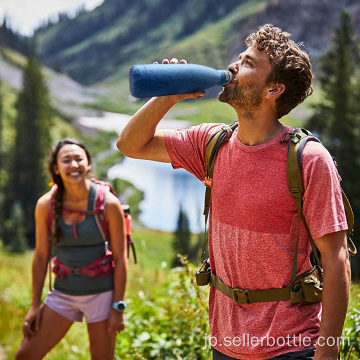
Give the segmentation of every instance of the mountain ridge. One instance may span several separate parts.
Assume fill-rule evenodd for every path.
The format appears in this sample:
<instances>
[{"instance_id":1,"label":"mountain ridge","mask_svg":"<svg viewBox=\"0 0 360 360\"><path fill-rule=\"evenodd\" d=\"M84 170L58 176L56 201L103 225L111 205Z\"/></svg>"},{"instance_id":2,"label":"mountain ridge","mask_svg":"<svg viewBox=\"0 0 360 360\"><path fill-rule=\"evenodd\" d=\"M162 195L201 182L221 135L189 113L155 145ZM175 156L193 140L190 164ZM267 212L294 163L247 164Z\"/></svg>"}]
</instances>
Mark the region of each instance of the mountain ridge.
<instances>
[{"instance_id":1,"label":"mountain ridge","mask_svg":"<svg viewBox=\"0 0 360 360\"><path fill-rule=\"evenodd\" d=\"M173 3L166 0L134 0L130 2L123 0L105 0L101 5L89 12L84 11L72 19L62 16L58 23L45 26L35 32L33 40L37 43L37 52L42 63L56 71L67 75L83 85L98 86L110 90L115 98L120 96L125 100L129 96L128 73L132 65L151 62L172 57L185 58L190 62L222 69L235 59L244 48L244 41L247 35L265 23L272 23L291 33L294 41L304 43L305 50L309 53L315 72L317 68L317 59L330 44L334 27L338 24L340 12L345 9L351 12L357 34L360 34L360 3L356 0L316 0L223 0L220 4L215 0L205 0L197 3L189 0Z\"/></svg>"}]
</instances>

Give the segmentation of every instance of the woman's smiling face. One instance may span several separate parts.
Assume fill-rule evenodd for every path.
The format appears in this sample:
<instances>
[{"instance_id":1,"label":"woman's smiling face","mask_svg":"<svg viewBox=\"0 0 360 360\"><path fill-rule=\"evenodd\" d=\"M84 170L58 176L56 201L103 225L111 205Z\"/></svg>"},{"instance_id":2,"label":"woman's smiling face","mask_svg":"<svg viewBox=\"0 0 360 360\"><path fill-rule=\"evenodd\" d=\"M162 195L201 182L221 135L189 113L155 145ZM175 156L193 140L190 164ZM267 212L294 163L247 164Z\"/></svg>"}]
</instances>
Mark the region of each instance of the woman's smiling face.
<instances>
[{"instance_id":1,"label":"woman's smiling face","mask_svg":"<svg viewBox=\"0 0 360 360\"><path fill-rule=\"evenodd\" d=\"M59 151L57 157L57 163L54 167L54 172L62 178L63 182L70 182L72 183L82 181L86 178L87 173L90 171L91 165L87 157L85 150L78 146L74 144L65 144Z\"/></svg>"}]
</instances>

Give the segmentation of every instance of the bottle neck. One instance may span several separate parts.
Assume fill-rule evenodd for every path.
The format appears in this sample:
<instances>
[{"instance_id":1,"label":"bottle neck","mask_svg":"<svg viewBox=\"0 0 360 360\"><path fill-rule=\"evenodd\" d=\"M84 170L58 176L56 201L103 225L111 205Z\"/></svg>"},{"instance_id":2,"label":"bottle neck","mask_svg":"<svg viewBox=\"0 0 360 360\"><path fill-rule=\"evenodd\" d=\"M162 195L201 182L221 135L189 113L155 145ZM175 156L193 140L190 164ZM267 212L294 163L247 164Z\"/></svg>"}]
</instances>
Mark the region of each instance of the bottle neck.
<instances>
[{"instance_id":1,"label":"bottle neck","mask_svg":"<svg viewBox=\"0 0 360 360\"><path fill-rule=\"evenodd\" d=\"M228 70L224 70L224 74L225 72L226 79L223 85L227 85L228 84L232 81L232 77L233 77L231 72Z\"/></svg>"}]
</instances>

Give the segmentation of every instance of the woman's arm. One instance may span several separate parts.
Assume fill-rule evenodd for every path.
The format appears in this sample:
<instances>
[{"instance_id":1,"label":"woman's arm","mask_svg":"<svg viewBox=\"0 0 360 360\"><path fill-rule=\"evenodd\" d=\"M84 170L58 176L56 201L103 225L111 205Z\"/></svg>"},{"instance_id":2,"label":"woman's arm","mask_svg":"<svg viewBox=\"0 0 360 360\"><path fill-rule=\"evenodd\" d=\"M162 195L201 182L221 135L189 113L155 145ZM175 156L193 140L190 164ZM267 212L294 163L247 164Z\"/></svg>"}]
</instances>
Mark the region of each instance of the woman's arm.
<instances>
[{"instance_id":1,"label":"woman's arm","mask_svg":"<svg viewBox=\"0 0 360 360\"><path fill-rule=\"evenodd\" d=\"M50 244L48 238L48 226L47 221L48 217L50 196L49 192L39 199L36 205L35 212L36 236L36 245L32 265L32 300L30 309L25 318L23 329L24 337L28 338L38 330L40 325L40 311L41 297L50 254Z\"/></svg>"},{"instance_id":2,"label":"woman's arm","mask_svg":"<svg viewBox=\"0 0 360 360\"><path fill-rule=\"evenodd\" d=\"M114 289L113 302L124 301L127 276L127 246L125 233L124 214L119 200L112 194L108 192L106 200L106 218L109 225L111 248L115 264L114 275ZM123 314L114 309L112 309L108 322L108 332L113 334L123 330L124 326Z\"/></svg>"}]
</instances>

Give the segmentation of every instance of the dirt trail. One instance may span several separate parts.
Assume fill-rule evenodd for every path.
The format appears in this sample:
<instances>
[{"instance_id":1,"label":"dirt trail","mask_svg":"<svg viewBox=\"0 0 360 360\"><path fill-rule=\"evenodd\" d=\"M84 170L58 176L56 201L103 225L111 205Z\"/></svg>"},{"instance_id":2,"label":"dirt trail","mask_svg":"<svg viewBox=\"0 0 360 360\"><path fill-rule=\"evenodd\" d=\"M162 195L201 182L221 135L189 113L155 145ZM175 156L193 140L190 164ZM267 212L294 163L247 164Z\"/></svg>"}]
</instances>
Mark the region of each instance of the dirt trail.
<instances>
[{"instance_id":1,"label":"dirt trail","mask_svg":"<svg viewBox=\"0 0 360 360\"><path fill-rule=\"evenodd\" d=\"M5 360L6 359L5 352L1 346L0 344L0 360Z\"/></svg>"}]
</instances>

